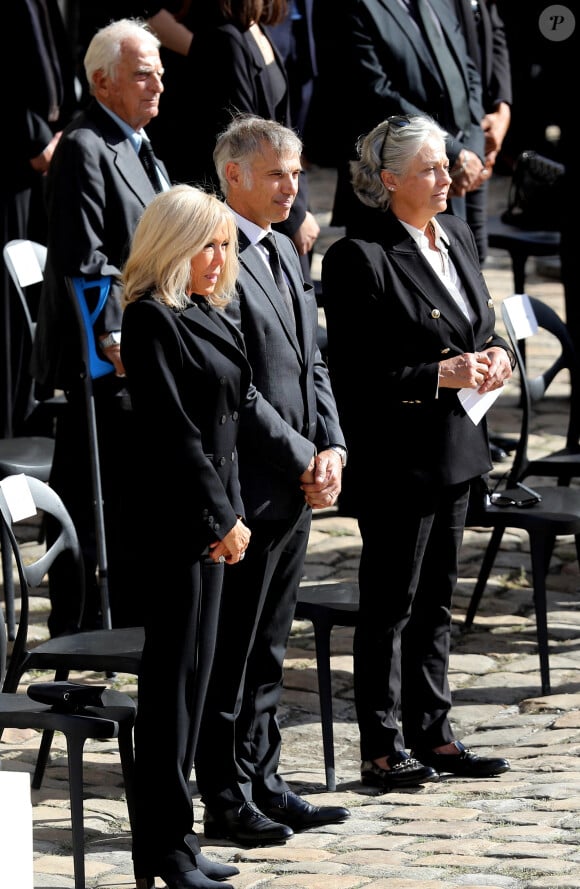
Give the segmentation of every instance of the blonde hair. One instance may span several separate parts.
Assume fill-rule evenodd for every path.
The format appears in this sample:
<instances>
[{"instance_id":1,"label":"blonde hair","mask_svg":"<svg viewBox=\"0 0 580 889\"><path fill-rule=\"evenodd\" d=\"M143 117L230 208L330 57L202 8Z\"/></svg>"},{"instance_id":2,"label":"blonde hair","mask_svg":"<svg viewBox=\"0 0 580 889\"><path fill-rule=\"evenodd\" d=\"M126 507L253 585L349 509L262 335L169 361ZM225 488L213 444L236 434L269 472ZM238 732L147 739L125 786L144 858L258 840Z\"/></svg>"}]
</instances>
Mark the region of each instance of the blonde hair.
<instances>
[{"instance_id":1,"label":"blonde hair","mask_svg":"<svg viewBox=\"0 0 580 889\"><path fill-rule=\"evenodd\" d=\"M192 186L181 184L157 195L144 211L133 236L129 255L122 271L123 296L122 301L123 307L149 293L160 302L173 308L181 309L190 304L186 293L191 273L190 260L203 250L213 237L217 228L226 224L229 242L223 269L213 293L206 298L215 307L225 306L234 295L239 266L237 255L237 229L233 215L224 203L217 197Z\"/></svg>"}]
</instances>

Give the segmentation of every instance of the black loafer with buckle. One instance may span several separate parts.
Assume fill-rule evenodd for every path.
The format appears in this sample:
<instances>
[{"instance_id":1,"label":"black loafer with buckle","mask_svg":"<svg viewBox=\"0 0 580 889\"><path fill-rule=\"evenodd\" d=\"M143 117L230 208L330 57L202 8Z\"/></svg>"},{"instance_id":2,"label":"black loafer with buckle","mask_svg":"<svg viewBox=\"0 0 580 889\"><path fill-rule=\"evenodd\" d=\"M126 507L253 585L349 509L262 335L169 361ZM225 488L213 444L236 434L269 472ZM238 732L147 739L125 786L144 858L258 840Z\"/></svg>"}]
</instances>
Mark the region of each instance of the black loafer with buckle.
<instances>
[{"instance_id":1,"label":"black loafer with buckle","mask_svg":"<svg viewBox=\"0 0 580 889\"><path fill-rule=\"evenodd\" d=\"M490 777L504 773L512 767L506 758L481 756L472 752L460 742L456 740L454 744L457 749L458 753L443 754L430 751L413 751L413 755L420 756L421 760L435 769L440 773L450 773L457 776L472 778L481 778Z\"/></svg>"},{"instance_id":2,"label":"black loafer with buckle","mask_svg":"<svg viewBox=\"0 0 580 889\"><path fill-rule=\"evenodd\" d=\"M408 787L419 786L426 782L437 781L439 777L437 772L433 767L424 764L404 751L399 751L387 757L389 769L385 769L370 761L363 761L361 765L361 784L378 787L384 790L388 790Z\"/></svg>"}]
</instances>

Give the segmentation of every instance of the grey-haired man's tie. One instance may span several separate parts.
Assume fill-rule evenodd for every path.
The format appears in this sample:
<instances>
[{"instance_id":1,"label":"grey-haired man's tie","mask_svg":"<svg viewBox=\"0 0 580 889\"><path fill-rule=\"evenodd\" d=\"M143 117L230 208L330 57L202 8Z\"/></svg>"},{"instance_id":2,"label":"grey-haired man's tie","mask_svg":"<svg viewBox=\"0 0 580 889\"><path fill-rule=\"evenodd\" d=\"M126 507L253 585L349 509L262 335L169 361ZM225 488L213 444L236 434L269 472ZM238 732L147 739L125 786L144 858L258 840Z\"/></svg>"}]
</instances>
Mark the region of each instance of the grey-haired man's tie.
<instances>
[{"instance_id":1,"label":"grey-haired man's tie","mask_svg":"<svg viewBox=\"0 0 580 889\"><path fill-rule=\"evenodd\" d=\"M159 193L162 189L161 184L157 170L154 153L148 140L142 137L141 145L139 151L139 157L155 191Z\"/></svg>"},{"instance_id":2,"label":"grey-haired man's tie","mask_svg":"<svg viewBox=\"0 0 580 889\"><path fill-rule=\"evenodd\" d=\"M273 235L270 231L260 242L268 251L272 273L276 284L292 320L295 324L294 306L291 293L282 269L278 249Z\"/></svg>"}]
</instances>

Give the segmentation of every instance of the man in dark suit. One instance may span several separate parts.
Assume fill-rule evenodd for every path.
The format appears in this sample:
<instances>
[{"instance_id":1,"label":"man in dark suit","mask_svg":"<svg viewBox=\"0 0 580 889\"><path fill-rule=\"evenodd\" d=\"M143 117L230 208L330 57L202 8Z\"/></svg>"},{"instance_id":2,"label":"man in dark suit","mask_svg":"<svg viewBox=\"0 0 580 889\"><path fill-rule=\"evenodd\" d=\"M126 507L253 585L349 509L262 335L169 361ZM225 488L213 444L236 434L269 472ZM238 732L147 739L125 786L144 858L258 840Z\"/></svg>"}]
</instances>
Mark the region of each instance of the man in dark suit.
<instances>
[{"instance_id":1,"label":"man in dark suit","mask_svg":"<svg viewBox=\"0 0 580 889\"><path fill-rule=\"evenodd\" d=\"M487 201L489 180L509 127L511 118L512 93L510 55L504 25L494 0L450 0L462 28L469 54L475 63L482 82L482 103L485 114L481 122L485 138L485 163L488 174L480 187L466 194L466 218L475 236L481 264L485 260L487 253Z\"/></svg>"},{"instance_id":2,"label":"man in dark suit","mask_svg":"<svg viewBox=\"0 0 580 889\"><path fill-rule=\"evenodd\" d=\"M2 12L4 32L18 49L10 61L10 88L5 91L4 116L6 131L3 147L3 172L0 178L1 243L20 238L29 238L44 243L46 238L46 225L43 190L45 175L62 131L77 109L75 91L72 49L66 32L57 0L6 0ZM24 405L20 403L18 381L23 375L29 380L28 364L30 356L22 354L22 321L10 311L9 289L11 285L7 271L3 267L0 288L0 349L3 365L0 399L0 435L12 435L21 432L20 424L28 404L28 386ZM36 304L30 306L32 317L36 319ZM28 297L34 288L28 288Z\"/></svg>"},{"instance_id":3,"label":"man in dark suit","mask_svg":"<svg viewBox=\"0 0 580 889\"><path fill-rule=\"evenodd\" d=\"M242 424L238 441L241 491L253 540L242 563L225 573L220 626L215 659L195 762L197 782L206 809L205 837L226 836L249 846L284 842L296 830L344 820L350 813L341 807L315 807L291 792L278 772L281 738L276 713L282 689L283 662L294 613L311 524L311 509L331 505L339 494L346 451L327 371L316 342L317 310L313 287L304 281L297 252L290 239L276 232L273 246L265 248L272 224L287 217L298 189L302 143L293 131L272 121L241 115L217 141L214 157L222 189L238 223L240 246L239 298L226 309L243 333L256 387L288 424L317 446L315 481L301 490L278 471L260 460ZM276 284L276 247L284 280ZM287 308L281 290L289 294L293 305Z\"/></svg>"},{"instance_id":4,"label":"man in dark suit","mask_svg":"<svg viewBox=\"0 0 580 889\"><path fill-rule=\"evenodd\" d=\"M88 599L87 623L98 622L95 571L96 563L86 421L80 374L80 350L72 306L68 304L64 276L118 276L138 219L156 191L137 153L143 140L148 140L142 128L158 113L162 71L156 37L144 24L122 19L98 31L85 54L85 68L94 99L63 133L52 162L47 184L47 204L49 223L48 251L33 357L34 378L45 387L64 389L69 407L58 420L51 485L58 491L70 511L78 531L86 563ZM121 452L130 453L131 416L126 395L120 353L121 306L119 282L114 280L105 306L95 329L102 355L114 365L116 373L95 381L95 392L106 525L112 619L115 626L141 623L122 581L123 538L119 497L124 470ZM68 573L64 565L50 575L52 613L48 624L53 635L67 631L75 624L67 594ZM156 190L169 186L169 176L164 166L157 160Z\"/></svg>"},{"instance_id":5,"label":"man in dark suit","mask_svg":"<svg viewBox=\"0 0 580 889\"><path fill-rule=\"evenodd\" d=\"M378 217L371 211L363 211L353 194L350 182L349 162L356 158L355 146L358 138L391 115L429 113L448 132L446 147L453 179L448 211L465 218L465 193L481 184L484 167L484 138L482 127L481 82L474 63L468 55L460 26L447 0L428 0L428 8L433 24L451 57L460 86L452 92L448 89L441 68L441 50L435 47L421 20L415 0L345 0L339 13L333 10L332 41L324 22L331 13L330 6L321 2L317 17L317 41L321 74L330 86L324 91L340 97L341 140L336 149L339 156L337 186L332 221L334 225L345 226L354 237L362 225L371 236Z\"/></svg>"}]
</instances>

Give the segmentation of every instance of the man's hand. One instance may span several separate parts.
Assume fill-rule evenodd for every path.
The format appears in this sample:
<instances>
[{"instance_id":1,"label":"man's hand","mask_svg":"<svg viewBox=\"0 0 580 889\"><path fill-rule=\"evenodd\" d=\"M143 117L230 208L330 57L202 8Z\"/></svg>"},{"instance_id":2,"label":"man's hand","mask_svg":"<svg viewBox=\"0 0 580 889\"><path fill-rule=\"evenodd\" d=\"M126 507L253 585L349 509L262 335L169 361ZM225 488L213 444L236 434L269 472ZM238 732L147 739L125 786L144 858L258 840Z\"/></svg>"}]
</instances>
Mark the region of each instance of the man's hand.
<instances>
[{"instance_id":1,"label":"man's hand","mask_svg":"<svg viewBox=\"0 0 580 889\"><path fill-rule=\"evenodd\" d=\"M320 233L320 226L311 212L307 211L304 220L292 237L292 240L295 245L297 250L300 255L306 255L311 251Z\"/></svg>"},{"instance_id":2,"label":"man's hand","mask_svg":"<svg viewBox=\"0 0 580 889\"><path fill-rule=\"evenodd\" d=\"M339 453L331 449L326 449L318 454L315 459L314 477L312 482L302 482L301 488L304 493L307 504L313 509L321 509L334 505L341 491L342 463Z\"/></svg>"},{"instance_id":3,"label":"man's hand","mask_svg":"<svg viewBox=\"0 0 580 889\"><path fill-rule=\"evenodd\" d=\"M450 175L453 181L449 189L449 196L454 197L462 197L469 191L474 191L480 186L483 180L487 175L486 169L477 154L467 149L462 149L458 156L457 160L453 167L450 171Z\"/></svg>"}]
</instances>

